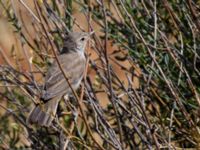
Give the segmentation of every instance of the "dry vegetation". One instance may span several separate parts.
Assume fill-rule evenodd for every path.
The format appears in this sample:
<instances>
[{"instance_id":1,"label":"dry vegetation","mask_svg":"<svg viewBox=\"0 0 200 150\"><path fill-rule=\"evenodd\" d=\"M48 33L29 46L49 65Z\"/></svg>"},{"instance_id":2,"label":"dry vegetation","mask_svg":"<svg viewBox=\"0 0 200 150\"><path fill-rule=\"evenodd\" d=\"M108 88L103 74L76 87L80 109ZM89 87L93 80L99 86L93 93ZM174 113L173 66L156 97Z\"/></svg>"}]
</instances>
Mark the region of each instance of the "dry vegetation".
<instances>
[{"instance_id":1,"label":"dry vegetation","mask_svg":"<svg viewBox=\"0 0 200 150\"><path fill-rule=\"evenodd\" d=\"M27 1L22 0L0 0L0 54L0 149L45 149L49 150L62 149L153 149L179 149L183 148L200 149L200 29L200 2L196 0L107 0L34 0ZM88 32L96 30L86 50L87 62L87 71L80 89L68 99L63 98L53 125L49 128L26 125L26 118L34 103L38 102L46 70L55 57L55 51L57 55L62 47L64 36L70 31L84 31ZM7 22L6 26L1 22Z\"/></svg>"}]
</instances>

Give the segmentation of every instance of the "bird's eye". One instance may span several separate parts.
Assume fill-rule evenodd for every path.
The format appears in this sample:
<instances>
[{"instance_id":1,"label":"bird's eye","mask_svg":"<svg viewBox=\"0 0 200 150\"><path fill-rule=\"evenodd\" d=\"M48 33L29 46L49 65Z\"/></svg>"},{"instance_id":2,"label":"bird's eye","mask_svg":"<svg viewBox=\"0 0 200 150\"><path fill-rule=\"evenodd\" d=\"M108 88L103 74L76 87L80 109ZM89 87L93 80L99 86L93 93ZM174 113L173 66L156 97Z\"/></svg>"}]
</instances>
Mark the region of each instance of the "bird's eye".
<instances>
[{"instance_id":1,"label":"bird's eye","mask_svg":"<svg viewBox=\"0 0 200 150\"><path fill-rule=\"evenodd\" d=\"M82 39L81 37L81 41L84 41L85 40L84 36Z\"/></svg>"}]
</instances>

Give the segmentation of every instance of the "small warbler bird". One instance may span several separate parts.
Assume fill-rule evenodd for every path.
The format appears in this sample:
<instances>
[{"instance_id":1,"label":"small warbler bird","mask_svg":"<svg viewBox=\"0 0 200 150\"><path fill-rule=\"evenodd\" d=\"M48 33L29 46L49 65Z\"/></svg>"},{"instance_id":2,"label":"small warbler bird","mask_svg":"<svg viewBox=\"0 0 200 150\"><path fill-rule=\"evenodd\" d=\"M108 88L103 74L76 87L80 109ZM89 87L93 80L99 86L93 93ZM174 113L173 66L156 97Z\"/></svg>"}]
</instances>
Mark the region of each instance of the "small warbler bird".
<instances>
[{"instance_id":1,"label":"small warbler bird","mask_svg":"<svg viewBox=\"0 0 200 150\"><path fill-rule=\"evenodd\" d=\"M40 100L41 98L42 103L35 106L35 107L31 112L27 120L28 124L37 124L43 126L49 127L55 117L57 110L58 104L62 97L67 94L68 95L72 92L63 74L58 65L57 61L54 61L51 67L49 68L45 78L44 88L44 92L42 92L41 96ZM73 89L76 90L79 86L83 77L84 72L86 63L86 59L84 53L84 51L86 47L87 42L90 38L90 34L83 32L72 32L67 35L67 36L64 42L64 46L62 50L58 56L58 58L62 68L64 71Z\"/></svg>"}]
</instances>

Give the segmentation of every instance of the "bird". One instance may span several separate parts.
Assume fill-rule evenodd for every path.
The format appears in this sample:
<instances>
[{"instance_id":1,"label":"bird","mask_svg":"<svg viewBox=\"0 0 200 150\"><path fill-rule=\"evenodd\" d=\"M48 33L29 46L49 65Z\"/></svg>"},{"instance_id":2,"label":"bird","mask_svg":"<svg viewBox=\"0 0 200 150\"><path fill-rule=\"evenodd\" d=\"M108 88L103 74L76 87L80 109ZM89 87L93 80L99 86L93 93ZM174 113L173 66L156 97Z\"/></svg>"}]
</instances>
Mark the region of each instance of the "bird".
<instances>
[{"instance_id":1,"label":"bird","mask_svg":"<svg viewBox=\"0 0 200 150\"><path fill-rule=\"evenodd\" d=\"M58 64L56 60L54 60L54 61L47 71L44 84L44 88L40 98L41 103L37 104L30 113L27 119L27 123L30 124L36 124L41 126L50 127L55 117L57 111L58 105L60 101L64 95L69 95L73 92L72 91ZM84 74L86 62L86 59L84 53L86 46L91 34L84 32L70 32L66 37L63 43L63 47L60 53L57 57L63 70L65 73L73 90L77 90L82 80Z\"/></svg>"}]
</instances>

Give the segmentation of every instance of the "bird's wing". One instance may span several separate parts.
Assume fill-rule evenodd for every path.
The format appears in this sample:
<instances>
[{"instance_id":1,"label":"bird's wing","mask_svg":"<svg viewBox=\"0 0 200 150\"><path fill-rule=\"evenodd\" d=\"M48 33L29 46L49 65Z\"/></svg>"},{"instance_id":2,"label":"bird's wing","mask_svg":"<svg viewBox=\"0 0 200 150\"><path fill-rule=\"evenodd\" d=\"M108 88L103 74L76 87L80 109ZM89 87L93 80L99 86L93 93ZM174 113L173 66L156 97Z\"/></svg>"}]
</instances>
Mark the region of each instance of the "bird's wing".
<instances>
[{"instance_id":1,"label":"bird's wing","mask_svg":"<svg viewBox=\"0 0 200 150\"><path fill-rule=\"evenodd\" d=\"M59 56L58 57L59 60L61 65L73 88L75 91L78 86L77 84L79 84L82 79L83 74L85 67L85 56L78 53L71 53L67 54L63 54ZM71 91L68 84L61 71L56 61L55 61L48 71L45 80L45 91L42 97L45 100L47 100L59 95L62 95Z\"/></svg>"}]
</instances>

